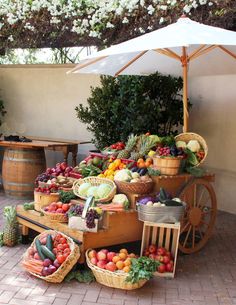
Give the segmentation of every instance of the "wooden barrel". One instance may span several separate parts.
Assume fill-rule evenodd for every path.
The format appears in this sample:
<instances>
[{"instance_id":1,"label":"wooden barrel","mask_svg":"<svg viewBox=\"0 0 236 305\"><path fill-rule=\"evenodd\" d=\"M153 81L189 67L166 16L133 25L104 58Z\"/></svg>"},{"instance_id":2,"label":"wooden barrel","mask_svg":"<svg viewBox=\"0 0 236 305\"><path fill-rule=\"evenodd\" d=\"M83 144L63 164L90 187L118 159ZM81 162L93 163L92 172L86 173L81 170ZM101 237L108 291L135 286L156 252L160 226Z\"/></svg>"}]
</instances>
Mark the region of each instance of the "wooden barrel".
<instances>
[{"instance_id":1,"label":"wooden barrel","mask_svg":"<svg viewBox=\"0 0 236 305\"><path fill-rule=\"evenodd\" d=\"M22 149L6 148L4 154L2 170L3 184L4 189L7 196L18 199L29 199L33 198L34 184L35 179L37 175L45 171L46 167L46 163L44 149L31 149Z\"/></svg>"}]
</instances>

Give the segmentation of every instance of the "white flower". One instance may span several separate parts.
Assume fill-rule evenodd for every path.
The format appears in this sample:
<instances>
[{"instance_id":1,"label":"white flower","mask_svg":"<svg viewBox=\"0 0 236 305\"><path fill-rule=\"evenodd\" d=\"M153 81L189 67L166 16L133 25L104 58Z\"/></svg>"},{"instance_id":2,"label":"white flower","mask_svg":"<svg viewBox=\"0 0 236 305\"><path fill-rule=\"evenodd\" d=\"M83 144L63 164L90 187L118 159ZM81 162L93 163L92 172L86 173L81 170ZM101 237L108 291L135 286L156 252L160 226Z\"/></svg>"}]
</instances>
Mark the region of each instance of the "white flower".
<instances>
[{"instance_id":1,"label":"white flower","mask_svg":"<svg viewBox=\"0 0 236 305\"><path fill-rule=\"evenodd\" d=\"M211 2L209 2L208 5L211 6L214 4Z\"/></svg>"},{"instance_id":2,"label":"white flower","mask_svg":"<svg viewBox=\"0 0 236 305\"><path fill-rule=\"evenodd\" d=\"M188 5L185 5L183 9L184 12L189 13L192 7Z\"/></svg>"},{"instance_id":3,"label":"white flower","mask_svg":"<svg viewBox=\"0 0 236 305\"><path fill-rule=\"evenodd\" d=\"M199 2L201 5L205 5L207 2L207 0L199 0Z\"/></svg>"},{"instance_id":4,"label":"white flower","mask_svg":"<svg viewBox=\"0 0 236 305\"><path fill-rule=\"evenodd\" d=\"M147 28L148 30L152 30L153 28L153 26L148 26Z\"/></svg>"},{"instance_id":5,"label":"white flower","mask_svg":"<svg viewBox=\"0 0 236 305\"><path fill-rule=\"evenodd\" d=\"M114 25L112 23L108 22L106 25L106 28L114 28Z\"/></svg>"},{"instance_id":6,"label":"white flower","mask_svg":"<svg viewBox=\"0 0 236 305\"><path fill-rule=\"evenodd\" d=\"M143 28L139 27L139 29L138 29L140 33L145 33L145 30Z\"/></svg>"},{"instance_id":7,"label":"white flower","mask_svg":"<svg viewBox=\"0 0 236 305\"><path fill-rule=\"evenodd\" d=\"M127 17L124 17L122 21L123 24L129 23L129 21Z\"/></svg>"},{"instance_id":8,"label":"white flower","mask_svg":"<svg viewBox=\"0 0 236 305\"><path fill-rule=\"evenodd\" d=\"M150 15L152 15L154 13L155 9L152 5L149 5L147 8L149 16Z\"/></svg>"},{"instance_id":9,"label":"white flower","mask_svg":"<svg viewBox=\"0 0 236 305\"><path fill-rule=\"evenodd\" d=\"M160 5L160 9L163 10L167 10L168 6L167 8L167 5Z\"/></svg>"},{"instance_id":10,"label":"white flower","mask_svg":"<svg viewBox=\"0 0 236 305\"><path fill-rule=\"evenodd\" d=\"M9 41L13 42L14 40L13 36L11 34L8 38Z\"/></svg>"},{"instance_id":11,"label":"white flower","mask_svg":"<svg viewBox=\"0 0 236 305\"><path fill-rule=\"evenodd\" d=\"M159 21L159 24L162 24L165 20L162 16Z\"/></svg>"}]
</instances>

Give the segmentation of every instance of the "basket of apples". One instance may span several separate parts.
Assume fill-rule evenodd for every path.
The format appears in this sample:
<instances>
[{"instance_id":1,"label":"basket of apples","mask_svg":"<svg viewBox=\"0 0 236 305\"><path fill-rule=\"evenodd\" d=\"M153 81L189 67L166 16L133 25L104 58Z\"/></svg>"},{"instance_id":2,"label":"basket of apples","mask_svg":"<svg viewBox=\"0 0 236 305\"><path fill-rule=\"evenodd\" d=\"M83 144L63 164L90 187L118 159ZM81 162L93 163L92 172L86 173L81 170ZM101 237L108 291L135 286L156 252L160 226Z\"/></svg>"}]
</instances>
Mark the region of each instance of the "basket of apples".
<instances>
[{"instance_id":1,"label":"basket of apples","mask_svg":"<svg viewBox=\"0 0 236 305\"><path fill-rule=\"evenodd\" d=\"M31 245L27 250L23 256L22 263L23 268L30 273L36 277L44 280L48 282L57 283L62 282L64 278L77 262L80 256L79 247L74 243L72 239L60 232L55 231L51 230L47 230L42 233L36 237Z\"/></svg>"},{"instance_id":2,"label":"basket of apples","mask_svg":"<svg viewBox=\"0 0 236 305\"><path fill-rule=\"evenodd\" d=\"M53 202L48 205L44 206L41 208L41 212L51 220L49 221L64 222L68 222L68 220L67 213L70 208L71 204L69 203L63 203L60 201L56 202Z\"/></svg>"},{"instance_id":3,"label":"basket of apples","mask_svg":"<svg viewBox=\"0 0 236 305\"><path fill-rule=\"evenodd\" d=\"M90 249L86 250L86 261L88 266L92 271L96 279L96 281L103 285L114 288L129 290L140 288L151 278L153 274L156 270L158 263L148 258L143 257L137 258L134 253L130 253L130 255L126 249L121 249L118 253L114 252L110 252L106 249L103 249L97 252L97 251Z\"/></svg>"}]
</instances>

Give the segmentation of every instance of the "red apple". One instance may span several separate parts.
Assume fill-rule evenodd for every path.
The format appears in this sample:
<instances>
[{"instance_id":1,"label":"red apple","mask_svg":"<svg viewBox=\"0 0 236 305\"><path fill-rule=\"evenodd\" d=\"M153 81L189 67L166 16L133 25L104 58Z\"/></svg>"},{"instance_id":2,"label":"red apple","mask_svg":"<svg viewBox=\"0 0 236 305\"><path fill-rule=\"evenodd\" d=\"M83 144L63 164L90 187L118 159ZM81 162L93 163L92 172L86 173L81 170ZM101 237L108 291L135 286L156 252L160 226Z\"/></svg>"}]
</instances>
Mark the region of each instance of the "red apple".
<instances>
[{"instance_id":1,"label":"red apple","mask_svg":"<svg viewBox=\"0 0 236 305\"><path fill-rule=\"evenodd\" d=\"M170 260L172 259L172 255L170 251L166 251L165 257L166 256L167 256L171 259Z\"/></svg>"},{"instance_id":2,"label":"red apple","mask_svg":"<svg viewBox=\"0 0 236 305\"><path fill-rule=\"evenodd\" d=\"M106 261L104 260L99 260L97 263L97 267L102 268L100 269L105 269L106 263Z\"/></svg>"},{"instance_id":3,"label":"red apple","mask_svg":"<svg viewBox=\"0 0 236 305\"><path fill-rule=\"evenodd\" d=\"M168 264L170 262L170 258L167 256L163 256L163 262L164 264Z\"/></svg>"},{"instance_id":4,"label":"red apple","mask_svg":"<svg viewBox=\"0 0 236 305\"><path fill-rule=\"evenodd\" d=\"M160 264L162 265L158 266L157 270L159 273L163 273L166 272L166 268L164 264Z\"/></svg>"},{"instance_id":5,"label":"red apple","mask_svg":"<svg viewBox=\"0 0 236 305\"><path fill-rule=\"evenodd\" d=\"M107 255L107 260L111 262L114 256L116 256L116 253L114 252L108 252Z\"/></svg>"},{"instance_id":6,"label":"red apple","mask_svg":"<svg viewBox=\"0 0 236 305\"><path fill-rule=\"evenodd\" d=\"M156 259L156 255L155 254L151 254L150 253L149 258L155 260Z\"/></svg>"},{"instance_id":7,"label":"red apple","mask_svg":"<svg viewBox=\"0 0 236 305\"><path fill-rule=\"evenodd\" d=\"M159 255L157 255L155 259L160 262L162 263L163 261L163 256Z\"/></svg>"},{"instance_id":8,"label":"red apple","mask_svg":"<svg viewBox=\"0 0 236 305\"><path fill-rule=\"evenodd\" d=\"M99 250L105 253L107 255L108 252L110 252L106 249L101 249L103 250Z\"/></svg>"},{"instance_id":9,"label":"red apple","mask_svg":"<svg viewBox=\"0 0 236 305\"><path fill-rule=\"evenodd\" d=\"M166 252L165 248L161 247L157 249L157 255L159 255L163 256L167 253Z\"/></svg>"},{"instance_id":10,"label":"red apple","mask_svg":"<svg viewBox=\"0 0 236 305\"><path fill-rule=\"evenodd\" d=\"M97 258L99 261L102 260L106 260L106 253L102 252L104 251L99 251L97 254Z\"/></svg>"},{"instance_id":11,"label":"red apple","mask_svg":"<svg viewBox=\"0 0 236 305\"><path fill-rule=\"evenodd\" d=\"M110 271L113 272L117 270L117 269L116 265L112 262L110 262L106 264L105 269Z\"/></svg>"},{"instance_id":12,"label":"red apple","mask_svg":"<svg viewBox=\"0 0 236 305\"><path fill-rule=\"evenodd\" d=\"M60 165L60 169L63 171L67 168L67 164L64 162L63 161Z\"/></svg>"},{"instance_id":13,"label":"red apple","mask_svg":"<svg viewBox=\"0 0 236 305\"><path fill-rule=\"evenodd\" d=\"M90 259L95 257L96 259L97 253L95 250L91 250L88 254L88 256Z\"/></svg>"},{"instance_id":14,"label":"red apple","mask_svg":"<svg viewBox=\"0 0 236 305\"><path fill-rule=\"evenodd\" d=\"M167 272L173 272L173 264L171 263L167 263L165 266Z\"/></svg>"},{"instance_id":15,"label":"red apple","mask_svg":"<svg viewBox=\"0 0 236 305\"><path fill-rule=\"evenodd\" d=\"M96 257L92 257L90 260L91 263L95 265L97 265L98 261Z\"/></svg>"},{"instance_id":16,"label":"red apple","mask_svg":"<svg viewBox=\"0 0 236 305\"><path fill-rule=\"evenodd\" d=\"M148 249L145 249L144 252L144 256L147 256L148 257L150 253Z\"/></svg>"},{"instance_id":17,"label":"red apple","mask_svg":"<svg viewBox=\"0 0 236 305\"><path fill-rule=\"evenodd\" d=\"M156 245L150 245L148 249L151 254L156 252L157 248Z\"/></svg>"}]
</instances>

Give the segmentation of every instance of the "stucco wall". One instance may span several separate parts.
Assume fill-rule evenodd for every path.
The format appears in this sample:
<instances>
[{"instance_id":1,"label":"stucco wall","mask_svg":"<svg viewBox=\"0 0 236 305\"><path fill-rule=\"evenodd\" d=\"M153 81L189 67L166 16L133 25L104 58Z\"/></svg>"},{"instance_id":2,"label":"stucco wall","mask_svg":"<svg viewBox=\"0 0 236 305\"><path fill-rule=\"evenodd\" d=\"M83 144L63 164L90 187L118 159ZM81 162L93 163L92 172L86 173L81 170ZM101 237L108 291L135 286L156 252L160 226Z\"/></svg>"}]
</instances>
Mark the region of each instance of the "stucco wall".
<instances>
[{"instance_id":1,"label":"stucco wall","mask_svg":"<svg viewBox=\"0 0 236 305\"><path fill-rule=\"evenodd\" d=\"M74 66L52 66L32 66L0 67L0 83L1 95L5 103L8 114L5 118L6 126L3 125L3 129L10 128L11 133L15 131L23 135L29 135L54 138L60 138L86 141L91 139L91 136L86 129L86 126L80 122L76 117L75 107L80 103L85 104L90 92L90 86L95 86L99 84L99 77L94 75L65 74ZM48 151L47 156L48 166L54 165L56 161L61 159L61 155L49 152ZM85 153L93 145L80 145L79 148L80 153Z\"/></svg>"},{"instance_id":2,"label":"stucco wall","mask_svg":"<svg viewBox=\"0 0 236 305\"><path fill-rule=\"evenodd\" d=\"M90 86L95 86L99 84L99 77L94 75L85 75L65 74L73 66L37 66L7 67L1 66L0 71L0 83L1 95L5 102L8 113L6 119L7 125L14 129L22 132L22 134L58 138L81 140L90 140L91 136L87 131L85 126L77 120L74 108L80 103L85 104L90 92ZM236 146L236 75L196 77L189 80L189 95L194 106L190 114L190 129L204 136L209 146L209 154L207 159L206 166L216 173L216 180L215 187L220 209L236 213L235 199L236 195L236 160L235 156ZM47 156L48 165L52 167L63 155L50 152ZM83 156L93 145L79 145L79 151Z\"/></svg>"},{"instance_id":3,"label":"stucco wall","mask_svg":"<svg viewBox=\"0 0 236 305\"><path fill-rule=\"evenodd\" d=\"M189 95L193 104L193 108L190 115L190 130L197 132L204 136L208 144L209 152L205 165L211 169L216 175L215 189L217 196L219 208L229 212L236 213L236 160L235 156L236 146L236 75L217 75L219 76L198 77L190 79Z\"/></svg>"}]
</instances>

